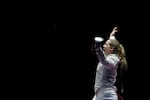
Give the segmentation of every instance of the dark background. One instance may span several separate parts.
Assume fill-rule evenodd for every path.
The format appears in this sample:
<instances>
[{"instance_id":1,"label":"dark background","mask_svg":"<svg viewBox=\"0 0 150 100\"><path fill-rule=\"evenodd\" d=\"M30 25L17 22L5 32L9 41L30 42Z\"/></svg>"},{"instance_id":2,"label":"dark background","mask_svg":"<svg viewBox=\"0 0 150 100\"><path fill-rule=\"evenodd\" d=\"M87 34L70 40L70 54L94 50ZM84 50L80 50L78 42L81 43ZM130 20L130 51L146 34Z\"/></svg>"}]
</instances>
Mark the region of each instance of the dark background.
<instances>
[{"instance_id":1,"label":"dark background","mask_svg":"<svg viewBox=\"0 0 150 100\"><path fill-rule=\"evenodd\" d=\"M47 41L49 45L50 49L49 55L51 55L52 60L48 61L50 64L49 78L52 84L50 87L54 87L54 93L56 97L62 99L91 100L94 94L93 88L94 90L95 69L98 62L96 57L93 53L91 49L93 42L93 38L98 35L103 36L105 40L115 25L119 26L119 34L117 34L118 40L125 46L128 63L128 69L124 75L124 100L130 100L139 99L142 97L143 100L149 96L147 91L150 89L149 82L149 40L149 35L150 17L146 15L142 14L133 15L125 12L123 13L109 13L103 12L96 10L82 9L78 10L66 9L62 9L48 8L48 33L50 37Z\"/></svg>"}]
</instances>

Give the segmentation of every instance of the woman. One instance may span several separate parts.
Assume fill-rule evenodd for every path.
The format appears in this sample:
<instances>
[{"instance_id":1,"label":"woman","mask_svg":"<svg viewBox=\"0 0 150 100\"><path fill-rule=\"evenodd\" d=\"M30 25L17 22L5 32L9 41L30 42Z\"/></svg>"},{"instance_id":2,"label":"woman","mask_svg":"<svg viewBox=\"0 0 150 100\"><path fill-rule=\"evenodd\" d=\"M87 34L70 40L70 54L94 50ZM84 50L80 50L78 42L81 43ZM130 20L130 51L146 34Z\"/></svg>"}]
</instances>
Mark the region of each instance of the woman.
<instances>
[{"instance_id":1,"label":"woman","mask_svg":"<svg viewBox=\"0 0 150 100\"><path fill-rule=\"evenodd\" d=\"M118 66L122 65L120 66L123 67L121 68L126 67L127 63L125 56L125 53L124 48L115 37L115 33L118 32L117 27L114 27L113 31L110 33L110 37L109 38L105 43L102 50L101 45L102 43L100 41L96 41L95 39L95 44L94 46L97 57L99 61L98 65L97 66L96 72L95 83L94 87L95 95L93 98L95 100L118 100L117 89L115 85L114 85L116 81L117 71Z\"/></svg>"}]
</instances>

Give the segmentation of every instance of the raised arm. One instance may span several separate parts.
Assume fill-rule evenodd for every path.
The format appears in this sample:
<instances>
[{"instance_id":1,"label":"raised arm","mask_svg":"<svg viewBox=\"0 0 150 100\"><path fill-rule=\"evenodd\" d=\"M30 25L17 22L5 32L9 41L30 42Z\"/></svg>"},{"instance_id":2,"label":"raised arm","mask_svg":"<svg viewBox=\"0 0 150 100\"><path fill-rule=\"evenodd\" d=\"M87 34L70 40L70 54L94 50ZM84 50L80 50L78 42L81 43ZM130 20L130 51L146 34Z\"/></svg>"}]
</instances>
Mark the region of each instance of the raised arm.
<instances>
[{"instance_id":1,"label":"raised arm","mask_svg":"<svg viewBox=\"0 0 150 100\"><path fill-rule=\"evenodd\" d=\"M95 42L95 49L98 60L103 64L108 66L108 68L113 68L111 67L115 66L116 63L114 62L116 62L114 58L110 57L109 58L111 59L108 60L107 58L107 61L103 51L101 47L101 42ZM115 39L115 35L117 31L118 33L117 26L116 28L115 26L110 34L109 39Z\"/></svg>"},{"instance_id":2,"label":"raised arm","mask_svg":"<svg viewBox=\"0 0 150 100\"><path fill-rule=\"evenodd\" d=\"M115 35L118 31L118 28L116 27L115 26L110 34L109 39L115 39Z\"/></svg>"}]
</instances>

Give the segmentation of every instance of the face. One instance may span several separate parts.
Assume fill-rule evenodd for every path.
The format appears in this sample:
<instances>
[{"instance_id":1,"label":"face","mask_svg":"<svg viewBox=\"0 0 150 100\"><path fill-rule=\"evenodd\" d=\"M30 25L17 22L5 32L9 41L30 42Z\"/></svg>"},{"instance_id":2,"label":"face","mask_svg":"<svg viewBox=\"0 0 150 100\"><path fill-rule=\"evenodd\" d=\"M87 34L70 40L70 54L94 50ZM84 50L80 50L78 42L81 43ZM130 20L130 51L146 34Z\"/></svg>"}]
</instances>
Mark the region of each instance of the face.
<instances>
[{"instance_id":1,"label":"face","mask_svg":"<svg viewBox=\"0 0 150 100\"><path fill-rule=\"evenodd\" d=\"M109 54L113 52L113 49L110 44L112 42L109 40L107 40L103 46L103 51L104 49L105 54Z\"/></svg>"}]
</instances>

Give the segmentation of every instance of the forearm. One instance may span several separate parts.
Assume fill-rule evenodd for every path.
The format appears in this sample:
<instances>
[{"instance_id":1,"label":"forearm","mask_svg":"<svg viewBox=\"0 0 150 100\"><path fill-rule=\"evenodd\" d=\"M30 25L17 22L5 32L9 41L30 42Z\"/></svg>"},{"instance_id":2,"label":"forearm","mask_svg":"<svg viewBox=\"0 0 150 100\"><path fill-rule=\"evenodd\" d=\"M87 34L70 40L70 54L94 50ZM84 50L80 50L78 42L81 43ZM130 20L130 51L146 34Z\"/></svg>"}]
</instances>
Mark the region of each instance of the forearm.
<instances>
[{"instance_id":1,"label":"forearm","mask_svg":"<svg viewBox=\"0 0 150 100\"><path fill-rule=\"evenodd\" d=\"M114 27L114 28L110 34L109 39L115 39L115 33L118 32L117 27Z\"/></svg>"},{"instance_id":2,"label":"forearm","mask_svg":"<svg viewBox=\"0 0 150 100\"><path fill-rule=\"evenodd\" d=\"M101 63L105 65L109 63L107 62L105 56L101 47L101 43L97 43L96 41L95 45L95 49L96 55L98 59Z\"/></svg>"}]
</instances>

